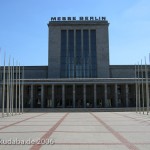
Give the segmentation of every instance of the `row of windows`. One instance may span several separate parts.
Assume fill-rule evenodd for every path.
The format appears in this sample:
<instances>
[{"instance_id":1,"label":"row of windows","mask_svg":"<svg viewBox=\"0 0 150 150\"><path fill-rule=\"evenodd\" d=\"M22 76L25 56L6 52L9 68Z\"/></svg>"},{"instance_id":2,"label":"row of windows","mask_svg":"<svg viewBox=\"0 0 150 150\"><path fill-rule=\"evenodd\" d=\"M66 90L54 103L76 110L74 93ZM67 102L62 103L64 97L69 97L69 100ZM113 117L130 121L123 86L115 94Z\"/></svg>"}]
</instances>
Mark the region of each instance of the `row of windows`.
<instances>
[{"instance_id":1,"label":"row of windows","mask_svg":"<svg viewBox=\"0 0 150 150\"><path fill-rule=\"evenodd\" d=\"M74 53L74 45L76 45L76 54L77 56L81 56L81 50L82 52L81 47L82 46L81 39L81 30L76 30L76 41L74 44L74 30L69 30L68 35L68 44L67 41L67 32L66 30L62 30L61 33L61 48L62 56L66 56L67 52L66 51L68 46L68 54L71 54L68 56L72 56ZM90 30L90 43L89 41L89 30L83 30L83 55L86 56L89 54L89 49L92 49L91 50L91 55L94 55L95 57L96 51L96 31L94 30ZM90 44L90 48L89 47L89 42Z\"/></svg>"},{"instance_id":2,"label":"row of windows","mask_svg":"<svg viewBox=\"0 0 150 150\"><path fill-rule=\"evenodd\" d=\"M145 71L141 72L142 71L138 72L137 70L136 75L137 79L138 77L140 78L144 77L142 78L146 78L146 74ZM148 76L150 79L150 72L148 72Z\"/></svg>"},{"instance_id":3,"label":"row of windows","mask_svg":"<svg viewBox=\"0 0 150 150\"><path fill-rule=\"evenodd\" d=\"M87 69L91 69L89 70L95 69L96 70L97 69L96 66L97 68L96 64L92 65L88 64L83 65L79 64L80 65L68 64L62 64L61 68L64 70L66 69L66 70L70 69L74 69L75 70L79 68L84 69L82 70Z\"/></svg>"},{"instance_id":4,"label":"row of windows","mask_svg":"<svg viewBox=\"0 0 150 150\"><path fill-rule=\"evenodd\" d=\"M86 64L88 63L89 64L94 64L92 63L96 64L96 60L94 56L90 58L86 57L88 58L81 57L83 58L79 57L62 57L61 59L61 63L67 63L65 64L69 63L79 64L77 63Z\"/></svg>"},{"instance_id":5,"label":"row of windows","mask_svg":"<svg viewBox=\"0 0 150 150\"><path fill-rule=\"evenodd\" d=\"M62 70L61 75L62 76L70 78L80 77L79 78L85 77L89 78L98 76L97 75L97 74L95 70L87 70L89 69L84 70L80 69L75 69L77 70L70 69L67 73L66 70Z\"/></svg>"},{"instance_id":6,"label":"row of windows","mask_svg":"<svg viewBox=\"0 0 150 150\"><path fill-rule=\"evenodd\" d=\"M77 31L71 30L62 30L61 33L61 77L96 77L97 71L96 62L97 64L96 51L96 30L83 30L83 39L81 39L81 30L75 30ZM81 68L83 70L83 74L81 70Z\"/></svg>"},{"instance_id":7,"label":"row of windows","mask_svg":"<svg viewBox=\"0 0 150 150\"><path fill-rule=\"evenodd\" d=\"M12 77L7 74L9 73L5 73L5 78L6 80L10 78ZM0 80L3 80L4 76L3 72L0 76ZM16 73L14 73L14 79L16 79ZM19 79L19 73L17 73L17 79ZM20 73L20 78L22 78L22 73Z\"/></svg>"}]
</instances>

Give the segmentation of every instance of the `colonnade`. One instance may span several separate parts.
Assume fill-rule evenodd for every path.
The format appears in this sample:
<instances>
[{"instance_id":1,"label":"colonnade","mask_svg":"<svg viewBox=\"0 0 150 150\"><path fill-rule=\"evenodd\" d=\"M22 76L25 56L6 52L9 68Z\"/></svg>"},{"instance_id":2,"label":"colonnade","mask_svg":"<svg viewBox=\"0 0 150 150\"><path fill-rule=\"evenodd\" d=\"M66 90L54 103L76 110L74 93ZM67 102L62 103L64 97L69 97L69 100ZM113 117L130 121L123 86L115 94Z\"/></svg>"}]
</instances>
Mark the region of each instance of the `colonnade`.
<instances>
[{"instance_id":1,"label":"colonnade","mask_svg":"<svg viewBox=\"0 0 150 150\"><path fill-rule=\"evenodd\" d=\"M118 83L112 84L106 84L108 83L100 84L94 83L78 84L72 83L74 84L61 84L57 83L59 84L52 84L48 85L44 84L38 85L33 84L29 85L26 85L25 88L24 94L29 105L25 107L32 107L30 108L39 107L43 108L48 107L54 108L58 107L65 108L70 107L75 108L77 107L86 108L90 107L93 108L104 107L102 108L115 107L135 107L135 84L126 84L128 83L122 84L116 84Z\"/></svg>"}]
</instances>

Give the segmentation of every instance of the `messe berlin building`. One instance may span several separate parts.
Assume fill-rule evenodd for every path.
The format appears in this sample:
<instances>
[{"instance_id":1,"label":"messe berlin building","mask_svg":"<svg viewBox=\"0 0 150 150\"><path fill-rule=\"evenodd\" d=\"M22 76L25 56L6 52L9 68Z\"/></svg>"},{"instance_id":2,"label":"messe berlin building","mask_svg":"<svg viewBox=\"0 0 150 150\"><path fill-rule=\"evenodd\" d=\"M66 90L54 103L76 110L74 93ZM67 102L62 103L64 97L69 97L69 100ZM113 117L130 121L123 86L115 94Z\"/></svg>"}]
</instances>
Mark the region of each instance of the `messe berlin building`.
<instances>
[{"instance_id":1,"label":"messe berlin building","mask_svg":"<svg viewBox=\"0 0 150 150\"><path fill-rule=\"evenodd\" d=\"M79 17L79 20L75 17L52 17L48 24L48 66L24 66L24 78L22 82L24 86L23 91L23 95L24 107L31 108L103 108L114 107L112 108L121 107L135 107L136 100L135 71L135 67L132 65L109 65L109 35L108 30L109 24L105 17ZM14 87L14 100L16 97L15 92L16 92ZM22 77L23 75L22 69L20 73ZM6 89L5 97L7 97L7 91ZM7 66L6 71L7 73ZM2 84L2 78L1 83ZM2 95L2 89L1 92Z\"/></svg>"}]
</instances>

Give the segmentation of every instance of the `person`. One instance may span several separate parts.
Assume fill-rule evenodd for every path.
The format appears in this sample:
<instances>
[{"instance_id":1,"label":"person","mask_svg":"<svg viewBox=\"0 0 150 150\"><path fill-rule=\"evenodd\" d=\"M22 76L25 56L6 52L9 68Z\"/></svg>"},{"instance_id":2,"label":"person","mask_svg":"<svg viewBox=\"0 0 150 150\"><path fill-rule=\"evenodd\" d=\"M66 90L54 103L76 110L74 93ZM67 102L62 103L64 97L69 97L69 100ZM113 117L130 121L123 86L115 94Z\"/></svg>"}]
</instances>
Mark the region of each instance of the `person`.
<instances>
[{"instance_id":1,"label":"person","mask_svg":"<svg viewBox=\"0 0 150 150\"><path fill-rule=\"evenodd\" d=\"M99 102L99 106L102 107L102 100L100 98Z\"/></svg>"}]
</instances>

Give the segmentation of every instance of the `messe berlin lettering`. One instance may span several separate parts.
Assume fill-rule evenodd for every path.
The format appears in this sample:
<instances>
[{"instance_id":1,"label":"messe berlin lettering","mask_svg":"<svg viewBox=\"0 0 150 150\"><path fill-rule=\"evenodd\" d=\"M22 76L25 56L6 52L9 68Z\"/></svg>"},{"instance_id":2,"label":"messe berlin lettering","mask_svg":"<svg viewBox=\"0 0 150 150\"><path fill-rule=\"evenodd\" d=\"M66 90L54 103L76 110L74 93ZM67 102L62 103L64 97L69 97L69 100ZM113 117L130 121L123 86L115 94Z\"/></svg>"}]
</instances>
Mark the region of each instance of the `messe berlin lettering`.
<instances>
[{"instance_id":1,"label":"messe berlin lettering","mask_svg":"<svg viewBox=\"0 0 150 150\"><path fill-rule=\"evenodd\" d=\"M51 17L51 21L77 21L75 20L84 21L105 21L106 19L106 17L78 17L80 18L72 17Z\"/></svg>"}]
</instances>

